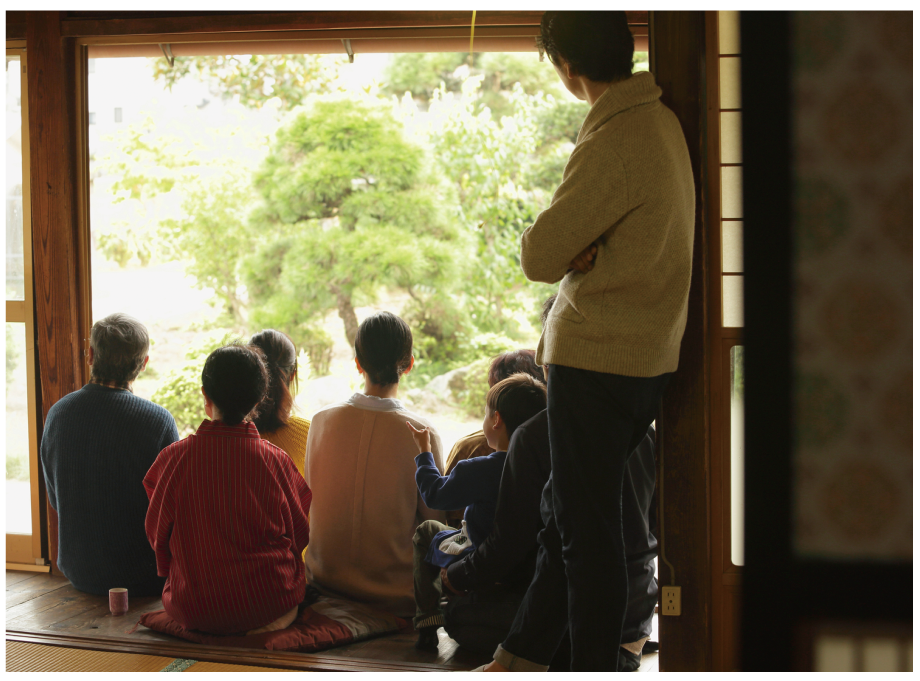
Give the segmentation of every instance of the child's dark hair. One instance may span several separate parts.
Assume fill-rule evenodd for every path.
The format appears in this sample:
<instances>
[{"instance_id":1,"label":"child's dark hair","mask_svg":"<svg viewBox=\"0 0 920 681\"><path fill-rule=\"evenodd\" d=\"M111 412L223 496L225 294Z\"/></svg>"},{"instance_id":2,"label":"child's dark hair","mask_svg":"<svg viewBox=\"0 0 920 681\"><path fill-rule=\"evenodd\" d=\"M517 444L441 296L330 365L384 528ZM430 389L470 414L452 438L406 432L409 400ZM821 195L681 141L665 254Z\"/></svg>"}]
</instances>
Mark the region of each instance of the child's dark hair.
<instances>
[{"instance_id":1,"label":"child's dark hair","mask_svg":"<svg viewBox=\"0 0 920 681\"><path fill-rule=\"evenodd\" d=\"M411 330L404 320L389 312L383 311L370 316L361 323L355 339L355 354L368 379L375 385L390 385L398 382L400 375L410 368L412 360L412 350L413 340Z\"/></svg>"},{"instance_id":2,"label":"child's dark hair","mask_svg":"<svg viewBox=\"0 0 920 681\"><path fill-rule=\"evenodd\" d=\"M545 300L542 306L541 313L541 326L545 329L548 318L557 297L557 294L553 294Z\"/></svg>"},{"instance_id":3,"label":"child's dark hair","mask_svg":"<svg viewBox=\"0 0 920 681\"><path fill-rule=\"evenodd\" d=\"M509 439L516 428L546 408L547 404L547 392L544 384L527 373L517 373L495 384L488 392L486 401L489 413L493 414L498 411L504 421Z\"/></svg>"},{"instance_id":4,"label":"child's dark hair","mask_svg":"<svg viewBox=\"0 0 920 681\"><path fill-rule=\"evenodd\" d=\"M207 396L221 412L223 424L236 425L250 417L265 395L268 385L268 371L262 351L258 348L237 342L214 350L206 359L202 373L202 385Z\"/></svg>"},{"instance_id":5,"label":"child's dark hair","mask_svg":"<svg viewBox=\"0 0 920 681\"><path fill-rule=\"evenodd\" d=\"M541 20L540 43L553 64L561 67L560 57L570 64L577 73L595 82L609 82L626 79L631 76L633 64L634 40L624 11L546 11Z\"/></svg>"},{"instance_id":6,"label":"child's dark hair","mask_svg":"<svg viewBox=\"0 0 920 681\"><path fill-rule=\"evenodd\" d=\"M260 433L268 433L276 431L288 422L294 401L289 385L293 379L295 392L297 388L297 353L293 342L285 333L272 329L266 329L252 336L250 344L259 348L264 354L268 369L269 377L268 389L258 408L258 414L253 420Z\"/></svg>"},{"instance_id":7,"label":"child's dark hair","mask_svg":"<svg viewBox=\"0 0 920 681\"><path fill-rule=\"evenodd\" d=\"M516 373L525 373L542 382L543 378L542 371L535 361L535 351L528 349L518 349L520 350L509 351L496 356L492 359L488 376L488 381L490 388L502 380Z\"/></svg>"}]
</instances>

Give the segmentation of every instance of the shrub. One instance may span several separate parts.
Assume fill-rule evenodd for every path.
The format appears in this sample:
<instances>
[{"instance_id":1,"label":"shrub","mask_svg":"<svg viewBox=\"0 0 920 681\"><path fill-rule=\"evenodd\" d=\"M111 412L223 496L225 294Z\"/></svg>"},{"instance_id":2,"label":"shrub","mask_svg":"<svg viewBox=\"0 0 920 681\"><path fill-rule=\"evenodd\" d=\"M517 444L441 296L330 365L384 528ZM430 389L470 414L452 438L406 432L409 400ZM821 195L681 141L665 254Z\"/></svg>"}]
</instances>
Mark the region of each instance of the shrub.
<instances>
[{"instance_id":1,"label":"shrub","mask_svg":"<svg viewBox=\"0 0 920 681\"><path fill-rule=\"evenodd\" d=\"M238 339L234 334L224 332L221 336L211 335L189 349L186 353L186 361L181 367L170 372L162 385L152 396L151 400L167 409L174 418L181 438L195 431L205 417L203 398L201 394L201 373L207 356L214 350Z\"/></svg>"}]
</instances>

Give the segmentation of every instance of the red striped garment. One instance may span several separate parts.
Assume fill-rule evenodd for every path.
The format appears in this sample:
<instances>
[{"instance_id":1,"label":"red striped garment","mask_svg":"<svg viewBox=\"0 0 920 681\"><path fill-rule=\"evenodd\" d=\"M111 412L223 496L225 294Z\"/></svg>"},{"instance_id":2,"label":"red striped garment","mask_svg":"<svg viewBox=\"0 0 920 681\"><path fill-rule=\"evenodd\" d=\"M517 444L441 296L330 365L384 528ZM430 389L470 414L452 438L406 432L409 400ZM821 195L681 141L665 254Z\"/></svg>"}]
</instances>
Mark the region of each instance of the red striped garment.
<instances>
[{"instance_id":1,"label":"red striped garment","mask_svg":"<svg viewBox=\"0 0 920 681\"><path fill-rule=\"evenodd\" d=\"M168 577L162 595L163 607L169 615L187 629L217 634L241 633L271 623L302 601L305 590L305 571L301 555L309 540L308 514L313 494L285 451L262 439L253 423L243 423L232 427L205 419L194 434L162 450L143 481L150 502L145 523L147 537L156 554L158 575Z\"/></svg>"}]
</instances>

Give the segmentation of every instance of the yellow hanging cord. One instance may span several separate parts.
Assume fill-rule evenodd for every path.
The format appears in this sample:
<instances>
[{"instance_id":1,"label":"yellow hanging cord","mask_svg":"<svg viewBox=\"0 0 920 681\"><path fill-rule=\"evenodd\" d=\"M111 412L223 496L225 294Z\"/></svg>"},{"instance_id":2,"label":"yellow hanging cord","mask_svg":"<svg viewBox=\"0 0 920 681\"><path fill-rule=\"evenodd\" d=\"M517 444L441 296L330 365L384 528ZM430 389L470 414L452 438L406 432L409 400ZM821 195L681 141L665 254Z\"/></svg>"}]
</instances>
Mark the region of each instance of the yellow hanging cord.
<instances>
[{"instance_id":1,"label":"yellow hanging cord","mask_svg":"<svg viewBox=\"0 0 920 681\"><path fill-rule=\"evenodd\" d=\"M473 44L475 25L476 12L474 9L472 13L471 29L470 50L469 60L469 64L472 68L473 64Z\"/></svg>"}]
</instances>

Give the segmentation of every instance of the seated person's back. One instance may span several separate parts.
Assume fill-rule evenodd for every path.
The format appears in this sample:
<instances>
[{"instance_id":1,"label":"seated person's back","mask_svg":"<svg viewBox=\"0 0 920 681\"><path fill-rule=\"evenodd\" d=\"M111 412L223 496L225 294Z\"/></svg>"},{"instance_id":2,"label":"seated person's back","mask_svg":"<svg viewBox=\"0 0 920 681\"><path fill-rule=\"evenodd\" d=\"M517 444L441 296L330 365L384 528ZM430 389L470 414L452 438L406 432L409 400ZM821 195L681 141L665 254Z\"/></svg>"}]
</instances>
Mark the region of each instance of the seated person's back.
<instances>
[{"instance_id":1,"label":"seated person's back","mask_svg":"<svg viewBox=\"0 0 920 681\"><path fill-rule=\"evenodd\" d=\"M157 576L155 556L144 533L144 521L148 505L142 479L162 449L179 439L174 419L165 409L133 394L130 387L140 371L146 366L149 341L145 326L127 315L115 313L93 325L90 341L91 382L55 403L48 412L41 443L41 456L49 502L58 514L58 567L78 590L105 596L110 588L127 588L132 595L160 595L165 580Z\"/></svg>"},{"instance_id":2,"label":"seated person's back","mask_svg":"<svg viewBox=\"0 0 920 681\"><path fill-rule=\"evenodd\" d=\"M396 398L400 375L409 371L413 365L411 332L405 322L388 312L379 313L362 322L355 343L357 365L365 379L365 393L355 393L348 401L319 411L312 420L307 445L305 480L316 493L311 512L311 540L306 553L307 580L321 588L404 616L414 613L412 569L412 539L417 525L427 519L444 520L444 513L429 510L420 499L415 480L417 448L405 424L407 420L419 428L431 426L426 420L406 410ZM443 470L439 437L432 430L432 445L436 465Z\"/></svg>"},{"instance_id":3,"label":"seated person's back","mask_svg":"<svg viewBox=\"0 0 920 681\"><path fill-rule=\"evenodd\" d=\"M233 344L213 351L206 361L202 374L206 413L214 420L204 420L196 433L162 451L143 482L151 500L146 522L147 537L155 550L160 574L168 577L163 593L163 608L184 628L218 634L252 633L255 629L287 627L293 620L306 589L301 555L308 542L311 492L286 452L262 439L248 416L265 394L269 375L263 358L256 348Z\"/></svg>"},{"instance_id":4,"label":"seated person's back","mask_svg":"<svg viewBox=\"0 0 920 681\"><path fill-rule=\"evenodd\" d=\"M257 409L257 414L253 419L261 437L285 451L291 458L299 472L303 475L306 444L311 421L293 415L294 399L291 386L297 387L297 352L292 340L285 334L273 329L266 329L251 337L250 344L256 346L264 353L270 376L269 387L264 398Z\"/></svg>"},{"instance_id":5,"label":"seated person's back","mask_svg":"<svg viewBox=\"0 0 920 681\"><path fill-rule=\"evenodd\" d=\"M493 357L490 364L487 381L490 388L501 381L516 373L526 373L540 381L544 381L542 369L535 364L535 351L530 349L521 349L504 352ZM495 451L488 443L482 429L458 439L447 456L445 473L450 474L461 461L488 455ZM464 509L448 511L448 524L459 527L464 514Z\"/></svg>"}]
</instances>

